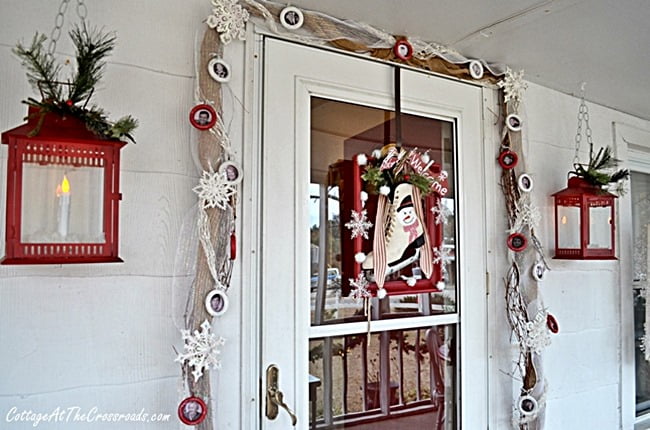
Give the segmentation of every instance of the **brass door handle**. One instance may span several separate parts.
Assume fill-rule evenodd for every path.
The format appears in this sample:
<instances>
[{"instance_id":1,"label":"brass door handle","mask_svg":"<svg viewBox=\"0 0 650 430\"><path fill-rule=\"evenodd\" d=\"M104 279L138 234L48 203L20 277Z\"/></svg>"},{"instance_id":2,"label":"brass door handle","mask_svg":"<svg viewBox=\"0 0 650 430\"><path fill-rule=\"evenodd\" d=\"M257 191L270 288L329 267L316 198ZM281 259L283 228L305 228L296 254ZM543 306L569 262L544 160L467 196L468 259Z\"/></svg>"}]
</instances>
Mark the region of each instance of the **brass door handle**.
<instances>
[{"instance_id":1,"label":"brass door handle","mask_svg":"<svg viewBox=\"0 0 650 430\"><path fill-rule=\"evenodd\" d=\"M284 402L284 395L278 386L279 367L276 364L270 364L267 369L266 407L266 417L273 420L278 416L280 407L286 410L290 416L292 421L292 425L296 427L297 419L295 414L288 405Z\"/></svg>"}]
</instances>

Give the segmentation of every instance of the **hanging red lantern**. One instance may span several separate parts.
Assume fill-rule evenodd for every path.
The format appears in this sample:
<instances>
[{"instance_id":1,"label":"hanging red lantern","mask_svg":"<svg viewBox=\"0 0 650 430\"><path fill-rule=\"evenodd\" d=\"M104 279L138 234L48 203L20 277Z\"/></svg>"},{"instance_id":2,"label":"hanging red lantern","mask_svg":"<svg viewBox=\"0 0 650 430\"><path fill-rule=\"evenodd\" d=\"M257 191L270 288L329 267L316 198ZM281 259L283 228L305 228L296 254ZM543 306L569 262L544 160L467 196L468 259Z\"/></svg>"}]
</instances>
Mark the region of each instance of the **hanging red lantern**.
<instances>
[{"instance_id":1,"label":"hanging red lantern","mask_svg":"<svg viewBox=\"0 0 650 430\"><path fill-rule=\"evenodd\" d=\"M573 177L568 180L568 187L554 194L555 204L555 259L616 259L615 252L615 212L614 203L617 196L594 185L579 177Z\"/></svg>"},{"instance_id":2,"label":"hanging red lantern","mask_svg":"<svg viewBox=\"0 0 650 430\"><path fill-rule=\"evenodd\" d=\"M87 129L85 123L78 118L50 113L42 115L35 107L30 107L27 123L2 133L2 143L8 146L6 207L5 256L1 264L54 264L77 263L121 262L118 252L119 201L122 197L119 191L120 175L120 151L126 143L120 140L102 138Z\"/></svg>"}]
</instances>

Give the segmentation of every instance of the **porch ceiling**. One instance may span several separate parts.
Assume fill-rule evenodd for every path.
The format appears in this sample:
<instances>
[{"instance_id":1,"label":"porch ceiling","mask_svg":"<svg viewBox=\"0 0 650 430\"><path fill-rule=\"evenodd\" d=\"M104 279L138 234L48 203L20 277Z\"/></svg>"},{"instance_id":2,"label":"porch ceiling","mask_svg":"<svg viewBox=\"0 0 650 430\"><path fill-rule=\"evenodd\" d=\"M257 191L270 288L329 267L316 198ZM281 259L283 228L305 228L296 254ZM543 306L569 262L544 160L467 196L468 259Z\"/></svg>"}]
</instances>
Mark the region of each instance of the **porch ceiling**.
<instances>
[{"instance_id":1,"label":"porch ceiling","mask_svg":"<svg viewBox=\"0 0 650 430\"><path fill-rule=\"evenodd\" d=\"M650 43L650 4L645 0L413 0L406 1L386 0L293 0L293 5L307 9L322 11L336 17L364 22L383 29L394 34L402 34L444 44L468 56L506 64L514 70L525 69L527 80L570 94L579 95L581 82L587 82L587 100L650 120L650 55L647 48Z\"/></svg>"}]
</instances>

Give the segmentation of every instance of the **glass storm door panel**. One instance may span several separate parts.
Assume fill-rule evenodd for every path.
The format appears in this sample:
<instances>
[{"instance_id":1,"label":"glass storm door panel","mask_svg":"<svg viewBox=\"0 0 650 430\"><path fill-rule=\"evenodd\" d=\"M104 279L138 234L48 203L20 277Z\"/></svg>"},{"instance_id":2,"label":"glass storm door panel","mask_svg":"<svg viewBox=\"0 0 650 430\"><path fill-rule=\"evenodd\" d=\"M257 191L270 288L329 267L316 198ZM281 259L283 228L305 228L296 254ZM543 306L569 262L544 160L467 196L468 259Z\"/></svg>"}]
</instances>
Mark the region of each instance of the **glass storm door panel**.
<instances>
[{"instance_id":1,"label":"glass storm door panel","mask_svg":"<svg viewBox=\"0 0 650 430\"><path fill-rule=\"evenodd\" d=\"M650 174L631 172L631 192L634 246L633 250L634 272L633 282L634 312L635 369L636 393L636 415L642 415L650 412L650 362L646 360L643 348L645 331L644 326L647 320L647 313L646 308L648 281L648 246L650 223Z\"/></svg>"},{"instance_id":2,"label":"glass storm door panel","mask_svg":"<svg viewBox=\"0 0 650 430\"><path fill-rule=\"evenodd\" d=\"M426 151L447 175L449 190L434 203L444 210L447 222L438 224L436 245L439 253L444 251L446 265L438 265L434 289L412 292L402 279L418 276L419 268L411 264L392 275L393 286L403 282L405 288L383 299L372 298L370 311L351 297L349 261L352 256L344 225L350 220L349 185L346 168L358 153L369 154L396 139L392 66L271 39L264 40L264 109L262 167L262 328L261 373L274 363L279 370L278 387L284 401L297 415L297 429L389 428L424 429L486 428L487 424L487 371L485 279L485 236L482 222L467 222L485 211L482 184L483 159L480 128L481 89L412 71L402 70L402 131L404 147ZM263 403L262 429L289 429L291 416L281 407L276 418L267 420Z\"/></svg>"}]
</instances>

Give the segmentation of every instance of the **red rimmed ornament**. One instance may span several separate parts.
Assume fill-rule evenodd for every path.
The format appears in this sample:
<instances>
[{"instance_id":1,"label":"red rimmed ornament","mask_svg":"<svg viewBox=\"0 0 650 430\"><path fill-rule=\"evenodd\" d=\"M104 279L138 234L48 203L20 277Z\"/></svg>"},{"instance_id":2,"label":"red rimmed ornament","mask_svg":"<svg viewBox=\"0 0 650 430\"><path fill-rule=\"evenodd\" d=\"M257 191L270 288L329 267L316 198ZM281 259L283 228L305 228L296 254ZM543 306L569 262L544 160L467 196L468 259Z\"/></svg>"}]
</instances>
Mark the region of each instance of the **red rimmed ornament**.
<instances>
[{"instance_id":1,"label":"red rimmed ornament","mask_svg":"<svg viewBox=\"0 0 650 430\"><path fill-rule=\"evenodd\" d=\"M518 161L518 154L513 151L509 150L505 150L500 153L498 160L499 163L502 168L508 170L513 168L517 165Z\"/></svg>"},{"instance_id":2,"label":"red rimmed ornament","mask_svg":"<svg viewBox=\"0 0 650 430\"><path fill-rule=\"evenodd\" d=\"M525 250L527 246L527 239L523 234L519 233L514 233L509 235L507 240L507 244L508 248L515 252L519 252Z\"/></svg>"},{"instance_id":3,"label":"red rimmed ornament","mask_svg":"<svg viewBox=\"0 0 650 430\"><path fill-rule=\"evenodd\" d=\"M201 423L205 418L207 414L207 407L204 401L198 397L193 396L186 398L179 404L178 411L178 417L184 424L191 425L196 425Z\"/></svg>"},{"instance_id":4,"label":"red rimmed ornament","mask_svg":"<svg viewBox=\"0 0 650 430\"><path fill-rule=\"evenodd\" d=\"M407 61L411 59L413 55L413 48L411 44L405 39L401 39L396 42L393 48L393 51L397 58L403 61Z\"/></svg>"}]
</instances>

